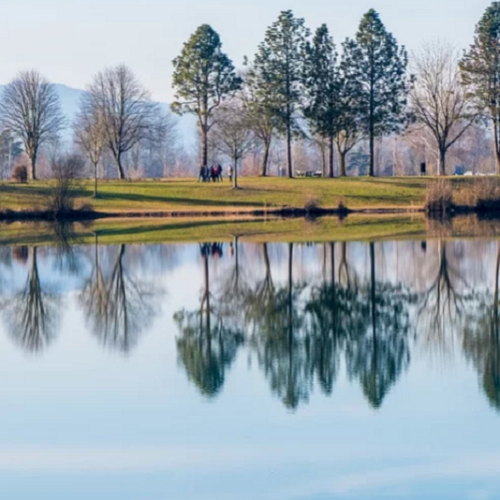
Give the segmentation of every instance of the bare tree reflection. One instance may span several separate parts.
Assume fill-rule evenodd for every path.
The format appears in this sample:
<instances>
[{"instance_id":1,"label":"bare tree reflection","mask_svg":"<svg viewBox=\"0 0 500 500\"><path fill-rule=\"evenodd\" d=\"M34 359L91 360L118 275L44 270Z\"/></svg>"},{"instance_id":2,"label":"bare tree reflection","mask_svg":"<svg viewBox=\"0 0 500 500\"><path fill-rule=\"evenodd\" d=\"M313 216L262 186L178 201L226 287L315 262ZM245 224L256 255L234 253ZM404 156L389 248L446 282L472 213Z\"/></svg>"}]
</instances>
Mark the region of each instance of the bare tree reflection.
<instances>
[{"instance_id":1,"label":"bare tree reflection","mask_svg":"<svg viewBox=\"0 0 500 500\"><path fill-rule=\"evenodd\" d=\"M449 259L447 243L440 239L437 244L437 270L436 275L424 295L419 312L419 319L424 321L423 329L427 336L427 341L431 342L433 346L439 348L443 353L448 350L447 343L453 340L448 333L458 328L463 317L465 295L460 290L467 287L459 266Z\"/></svg>"},{"instance_id":2,"label":"bare tree reflection","mask_svg":"<svg viewBox=\"0 0 500 500\"><path fill-rule=\"evenodd\" d=\"M45 350L54 340L57 335L57 329L60 317L61 305L60 296L43 288L39 272L37 247L30 247L28 251L28 276L23 290L7 300L6 305L6 314L8 329L16 342L25 350L36 353Z\"/></svg>"},{"instance_id":3,"label":"bare tree reflection","mask_svg":"<svg viewBox=\"0 0 500 500\"><path fill-rule=\"evenodd\" d=\"M135 275L124 263L126 249L125 245L120 245L110 273L104 273L100 259L98 241L96 236L94 263L92 272L82 291L81 300L87 318L91 325L92 330L104 346L126 353L130 352L136 345L140 336L148 327L157 312L157 301L161 293L150 283L146 282Z\"/></svg>"}]
</instances>

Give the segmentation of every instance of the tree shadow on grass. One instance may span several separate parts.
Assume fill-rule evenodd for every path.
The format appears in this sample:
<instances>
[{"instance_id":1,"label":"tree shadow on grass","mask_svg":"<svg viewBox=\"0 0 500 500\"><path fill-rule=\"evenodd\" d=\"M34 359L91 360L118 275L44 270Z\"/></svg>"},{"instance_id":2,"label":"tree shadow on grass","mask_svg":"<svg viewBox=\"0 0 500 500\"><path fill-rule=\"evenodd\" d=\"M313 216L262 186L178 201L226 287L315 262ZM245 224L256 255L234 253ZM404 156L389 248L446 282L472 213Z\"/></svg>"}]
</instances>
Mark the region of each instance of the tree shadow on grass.
<instances>
[{"instance_id":1,"label":"tree shadow on grass","mask_svg":"<svg viewBox=\"0 0 500 500\"><path fill-rule=\"evenodd\" d=\"M99 196L100 200L116 201L145 202L158 202L168 204L172 204L190 206L220 206L222 207L230 205L235 206L252 207L259 206L262 204L255 202L239 201L231 199L225 200L221 199L217 200L211 199L203 199L169 196L158 196L141 194L125 193L116 193L102 192Z\"/></svg>"},{"instance_id":2,"label":"tree shadow on grass","mask_svg":"<svg viewBox=\"0 0 500 500\"><path fill-rule=\"evenodd\" d=\"M226 226L230 226L233 224L243 225L264 222L264 219L248 219L250 220L228 221L222 221L218 220L207 222L208 221L188 222L155 224L150 226L128 227L113 228L109 229L97 230L98 236L129 236L141 234L147 234L159 232L169 231L173 232L186 229L201 228L206 228Z\"/></svg>"}]
</instances>

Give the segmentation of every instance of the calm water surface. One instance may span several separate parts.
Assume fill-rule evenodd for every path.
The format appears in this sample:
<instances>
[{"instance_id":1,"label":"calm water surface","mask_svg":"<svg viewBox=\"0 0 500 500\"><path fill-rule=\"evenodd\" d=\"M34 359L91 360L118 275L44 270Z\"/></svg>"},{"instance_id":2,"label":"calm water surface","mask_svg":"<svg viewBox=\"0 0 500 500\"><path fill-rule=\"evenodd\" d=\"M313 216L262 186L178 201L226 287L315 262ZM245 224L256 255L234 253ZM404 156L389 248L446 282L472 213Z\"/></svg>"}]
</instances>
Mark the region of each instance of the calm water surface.
<instances>
[{"instance_id":1,"label":"calm water surface","mask_svg":"<svg viewBox=\"0 0 500 500\"><path fill-rule=\"evenodd\" d=\"M500 499L500 311L498 300L500 241L484 239L360 243L332 243L317 245L244 243L138 246L78 246L71 249L19 247L0 249L0 499L88 500L239 499L466 499Z\"/></svg>"}]
</instances>

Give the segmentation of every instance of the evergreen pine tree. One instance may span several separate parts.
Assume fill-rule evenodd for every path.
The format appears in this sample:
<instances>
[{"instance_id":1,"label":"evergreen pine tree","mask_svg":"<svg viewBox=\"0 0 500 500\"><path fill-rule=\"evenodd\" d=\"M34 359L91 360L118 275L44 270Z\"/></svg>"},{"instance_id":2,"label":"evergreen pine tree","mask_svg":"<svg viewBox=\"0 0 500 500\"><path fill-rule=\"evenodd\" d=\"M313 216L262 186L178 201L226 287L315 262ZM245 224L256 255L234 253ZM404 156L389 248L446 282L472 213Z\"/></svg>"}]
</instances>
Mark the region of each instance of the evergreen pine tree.
<instances>
[{"instance_id":1,"label":"evergreen pine tree","mask_svg":"<svg viewBox=\"0 0 500 500\"><path fill-rule=\"evenodd\" d=\"M377 12L372 9L363 16L355 39L347 40L344 45L345 57L345 67L350 79L360 84L357 99L359 103L359 110L363 117L365 131L369 139L369 148L370 160L369 175L374 176L374 152L375 138L396 132L400 129L405 120L405 110L409 88L410 80L407 74L408 58L405 48L399 46L394 36L387 31Z\"/></svg>"},{"instance_id":2,"label":"evergreen pine tree","mask_svg":"<svg viewBox=\"0 0 500 500\"><path fill-rule=\"evenodd\" d=\"M306 41L309 34L303 19L295 18L292 11L283 11L277 21L269 27L256 55L253 64L253 71L261 85L259 91L262 96L267 96L260 102L266 102L278 120L281 130L286 136L288 172L289 177L293 177L292 149L291 144L294 133L298 130L297 115L302 103L303 93L304 55Z\"/></svg>"},{"instance_id":3,"label":"evergreen pine tree","mask_svg":"<svg viewBox=\"0 0 500 500\"><path fill-rule=\"evenodd\" d=\"M312 42L307 45L307 61L305 83L306 104L304 110L305 115L308 119L313 133L317 134L326 139L329 147L329 177L334 177L334 139L338 130L340 114L340 80L337 51L327 26L324 24L317 29Z\"/></svg>"},{"instance_id":4,"label":"evergreen pine tree","mask_svg":"<svg viewBox=\"0 0 500 500\"><path fill-rule=\"evenodd\" d=\"M467 97L473 100L477 111L481 114L485 115L491 120L495 154L497 174L500 174L500 2L495 1L487 9L476 27L474 41L460 63L463 81L467 90Z\"/></svg>"},{"instance_id":5,"label":"evergreen pine tree","mask_svg":"<svg viewBox=\"0 0 500 500\"><path fill-rule=\"evenodd\" d=\"M219 36L210 25L201 25L184 46L182 52L173 62L174 66L173 85L176 90L176 102L173 103L172 108L177 114L190 113L197 115L202 143L202 150L201 165L206 167L208 159L208 134L212 126L212 115L216 108L220 106L224 99L234 94L241 86L241 79L237 76L232 62L226 54L222 52L222 44Z\"/></svg>"}]
</instances>

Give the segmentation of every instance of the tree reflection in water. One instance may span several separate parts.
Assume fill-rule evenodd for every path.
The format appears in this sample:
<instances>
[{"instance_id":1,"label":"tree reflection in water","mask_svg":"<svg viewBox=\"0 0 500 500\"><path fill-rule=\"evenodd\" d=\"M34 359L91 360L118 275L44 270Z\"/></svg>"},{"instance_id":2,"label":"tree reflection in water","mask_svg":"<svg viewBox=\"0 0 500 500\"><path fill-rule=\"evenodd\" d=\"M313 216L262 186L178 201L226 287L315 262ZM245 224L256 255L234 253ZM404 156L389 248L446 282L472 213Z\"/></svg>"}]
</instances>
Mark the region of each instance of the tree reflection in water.
<instances>
[{"instance_id":1,"label":"tree reflection in water","mask_svg":"<svg viewBox=\"0 0 500 500\"><path fill-rule=\"evenodd\" d=\"M377 281L376 273L375 245L372 241L369 245L370 263L370 283L366 285L365 292L370 304L366 324L358 323L363 329L353 331L347 345L346 354L347 371L352 379L359 379L364 393L372 407L379 408L391 386L395 384L404 369L408 367L410 359L409 336L411 329L409 315L409 306L414 298L402 286Z\"/></svg>"},{"instance_id":2,"label":"tree reflection in water","mask_svg":"<svg viewBox=\"0 0 500 500\"><path fill-rule=\"evenodd\" d=\"M270 384L272 390L289 409L296 409L300 403L308 401L311 392L310 361L307 338L303 334L302 328L304 319L302 308L299 303L304 286L294 284L293 273L293 259L294 243L288 244L287 283L282 286L274 287L268 264L267 248L263 248L266 261L266 275L261 283L258 283L255 289L247 294L247 298L253 307L247 309L247 321L254 324L251 329L254 333L250 341L251 347ZM261 310L255 307L259 302L265 307Z\"/></svg>"},{"instance_id":3,"label":"tree reflection in water","mask_svg":"<svg viewBox=\"0 0 500 500\"><path fill-rule=\"evenodd\" d=\"M217 243L200 245L202 292L196 310L184 309L175 313L176 345L179 365L204 396L214 397L220 394L238 354L244 347L250 363L256 362L272 393L288 409L295 410L308 402L316 391L332 396L340 371L344 370L349 380L360 387L370 407L378 410L410 364L413 345L423 344L443 352L462 353L478 373L482 390L494 408L500 411L500 322L499 299L500 243L490 253L491 243L485 243L484 249L468 246L468 252L477 251L477 255L458 251L467 247L463 243L440 239L422 246L420 242L310 245L286 244L243 244L236 237L229 247ZM57 337L67 276L71 277L71 287L78 286L78 299L90 331L107 347L129 354L159 312L163 291L141 274L145 265L157 276L183 261L170 258L176 252L159 245L153 253L145 246L100 247L96 235L94 248L75 248L63 237L53 250L22 246L0 255L3 316L9 332L19 345L29 352L42 352ZM403 251L406 261L401 276L394 270L394 252L388 271L382 258L392 246ZM9 272L26 273L17 291L10 291ZM51 279L46 282L40 278L41 256L45 265L50 265ZM483 276L496 276L491 287L475 267L484 267ZM63 277L59 284L52 279L52 271Z\"/></svg>"},{"instance_id":4,"label":"tree reflection in water","mask_svg":"<svg viewBox=\"0 0 500 500\"><path fill-rule=\"evenodd\" d=\"M125 353L129 353L137 343L141 334L147 330L157 312L157 303L162 291L137 276L132 265L125 265L124 261L126 250L125 244L119 246L109 272L104 272L99 253L98 241L96 236L94 251L93 269L83 288L80 299L92 330L104 346Z\"/></svg>"},{"instance_id":5,"label":"tree reflection in water","mask_svg":"<svg viewBox=\"0 0 500 500\"><path fill-rule=\"evenodd\" d=\"M500 338L499 303L500 253L500 243L498 243L495 271L495 281L493 295L487 294L481 295L477 314L473 316L469 314L464 330L463 347L466 358L471 361L480 376L482 388L490 403L496 410L500 411Z\"/></svg>"},{"instance_id":6,"label":"tree reflection in water","mask_svg":"<svg viewBox=\"0 0 500 500\"><path fill-rule=\"evenodd\" d=\"M177 324L180 334L177 340L177 346L179 362L184 368L189 378L199 389L204 396L211 397L218 395L224 385L226 373L234 361L238 350L244 341L243 332L226 324L224 315L217 300L211 293L209 259L222 254L222 246L217 244L209 245L204 243L200 247L203 263L203 270L204 284L199 309L191 312L184 310L176 313L174 318Z\"/></svg>"},{"instance_id":7,"label":"tree reflection in water","mask_svg":"<svg viewBox=\"0 0 500 500\"><path fill-rule=\"evenodd\" d=\"M28 275L24 286L21 292L15 294L5 302L5 306L8 329L11 335L20 346L29 352L40 352L47 348L54 340L57 334L57 329L60 317L61 299L59 295L48 290L42 286L39 271L37 246L28 249Z\"/></svg>"}]
</instances>

